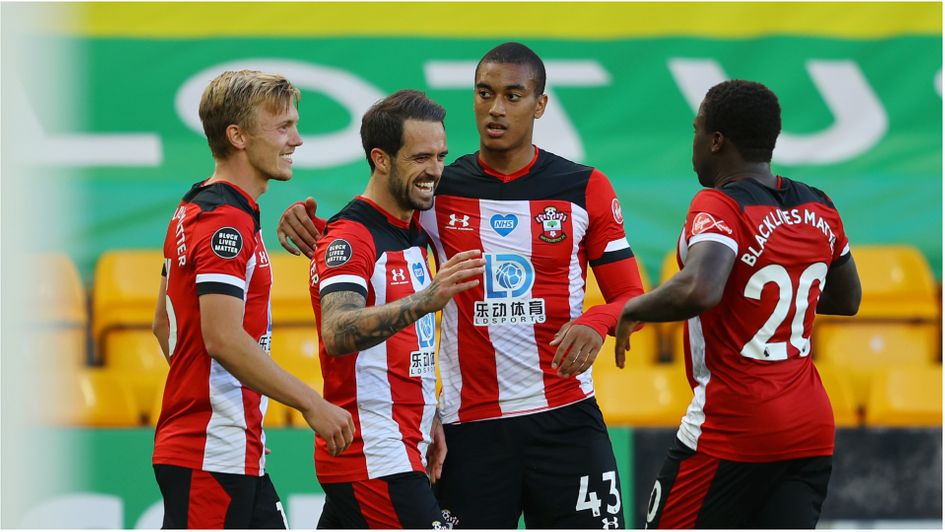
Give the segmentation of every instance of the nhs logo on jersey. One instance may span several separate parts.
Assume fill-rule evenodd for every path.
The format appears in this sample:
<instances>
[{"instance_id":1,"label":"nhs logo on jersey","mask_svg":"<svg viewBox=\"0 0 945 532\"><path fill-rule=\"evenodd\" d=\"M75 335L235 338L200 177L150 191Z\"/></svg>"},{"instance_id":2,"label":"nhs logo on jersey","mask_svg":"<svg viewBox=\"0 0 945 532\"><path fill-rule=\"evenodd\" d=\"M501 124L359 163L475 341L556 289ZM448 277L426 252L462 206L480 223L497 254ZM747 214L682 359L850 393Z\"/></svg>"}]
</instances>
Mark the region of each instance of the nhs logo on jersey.
<instances>
[{"instance_id":1,"label":"nhs logo on jersey","mask_svg":"<svg viewBox=\"0 0 945 532\"><path fill-rule=\"evenodd\" d=\"M425 274L426 270L423 264L418 262L411 265L411 269L415 278L416 278L421 285L423 285L425 281Z\"/></svg>"},{"instance_id":2,"label":"nhs logo on jersey","mask_svg":"<svg viewBox=\"0 0 945 532\"><path fill-rule=\"evenodd\" d=\"M484 301L474 302L474 324L478 326L524 324L522 323L541 323L545 321L545 303L542 298L528 298L535 282L535 273L533 265L526 257L517 254L505 253L487 253L483 255L486 260L484 278Z\"/></svg>"},{"instance_id":3,"label":"nhs logo on jersey","mask_svg":"<svg viewBox=\"0 0 945 532\"><path fill-rule=\"evenodd\" d=\"M508 235L518 226L518 218L513 214L502 215L496 214L491 217L490 222L491 226L496 233L503 237Z\"/></svg>"}]
</instances>

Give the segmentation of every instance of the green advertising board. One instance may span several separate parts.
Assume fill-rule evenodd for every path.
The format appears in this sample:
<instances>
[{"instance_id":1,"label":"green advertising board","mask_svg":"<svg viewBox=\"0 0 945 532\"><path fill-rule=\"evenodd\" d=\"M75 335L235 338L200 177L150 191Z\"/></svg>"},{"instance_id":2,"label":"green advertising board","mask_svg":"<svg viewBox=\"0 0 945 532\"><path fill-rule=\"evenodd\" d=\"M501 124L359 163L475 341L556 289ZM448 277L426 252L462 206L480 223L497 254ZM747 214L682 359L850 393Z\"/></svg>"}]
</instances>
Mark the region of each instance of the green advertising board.
<instances>
[{"instance_id":1,"label":"green advertising board","mask_svg":"<svg viewBox=\"0 0 945 532\"><path fill-rule=\"evenodd\" d=\"M26 99L48 134L71 136L46 163L69 170L64 180L76 189L72 218L65 225L65 244L87 278L99 254L110 248L160 248L170 214L189 185L210 175L213 165L195 112L200 94L207 81L226 68L246 67L281 72L302 89L300 130L306 143L296 152L292 182L274 183L262 198L264 237L276 248L275 225L284 207L310 194L319 200L321 214L330 216L364 188L369 174L357 136L360 116L372 102L400 88L420 88L446 107L450 158L478 149L471 107L473 69L483 53L502 40L520 37L548 63L549 110L536 124L536 143L548 150L601 169L611 178L621 202L632 247L654 280L664 254L673 249L690 199L699 188L690 164L691 122L707 87L730 76L764 81L780 96L784 129L773 159L775 171L826 190L840 209L851 244L908 243L921 249L941 278L942 210L942 50L940 5L788 4L727 6L729 18L703 5L587 4L571 11L591 27L567 25L567 12L556 5L533 4L553 15L543 34L534 22L522 24L521 36L513 30L477 32L488 4L419 4L358 6L298 4L273 10L247 3L243 17L206 4L146 9L154 23L142 23L133 5L97 6L68 28L57 27L41 34L43 44L63 52L69 65L59 74L69 90L33 77ZM429 17L429 28L412 33L363 18L363 31L352 21L373 9L396 14L391 23L421 12ZM293 17L283 28L270 19L280 14ZM473 22L465 29L456 19L467 15ZM245 21L260 17L256 28ZM653 19L652 28L639 19Z\"/></svg>"}]
</instances>

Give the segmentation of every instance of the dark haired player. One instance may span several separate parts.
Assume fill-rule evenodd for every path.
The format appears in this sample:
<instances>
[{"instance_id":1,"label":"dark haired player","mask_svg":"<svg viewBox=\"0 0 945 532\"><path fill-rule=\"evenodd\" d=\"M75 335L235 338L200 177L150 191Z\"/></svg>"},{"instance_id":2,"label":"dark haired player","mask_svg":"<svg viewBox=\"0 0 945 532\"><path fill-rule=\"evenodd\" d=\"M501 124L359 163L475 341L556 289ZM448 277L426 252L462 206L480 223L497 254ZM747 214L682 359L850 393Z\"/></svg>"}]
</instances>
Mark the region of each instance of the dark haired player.
<instances>
[{"instance_id":1,"label":"dark haired player","mask_svg":"<svg viewBox=\"0 0 945 532\"><path fill-rule=\"evenodd\" d=\"M637 265L623 229L623 214L610 182L601 171L562 158L532 145L534 121L543 115L546 104L544 63L531 49L519 43L504 43L486 53L475 70L474 109L481 149L446 166L432 209L420 216L440 265L464 250L481 249L486 262L482 285L458 294L443 310L439 363L443 384L439 405L449 450L436 491L442 510L449 510L463 528L515 528L523 512L528 528L624 528L620 483L612 446L596 400L590 369L607 334L613 334L619 312L626 300L643 292ZM316 229L302 205L289 208L280 221L280 242L289 237L310 255ZM587 266L592 266L607 302L582 313Z\"/></svg>"},{"instance_id":2,"label":"dark haired player","mask_svg":"<svg viewBox=\"0 0 945 532\"><path fill-rule=\"evenodd\" d=\"M320 333L320 355L326 399L350 412L356 427L351 447L339 456L330 455L326 441L316 437L315 461L318 478L326 493L325 506L317 528L450 528L452 520L442 514L429 484L437 478L446 448L435 406L435 314L458 293L478 285L483 271L478 249L454 255L433 278L428 268L426 236L419 224L417 211L432 208L435 188L442 174L447 147L443 122L446 111L419 91L402 90L371 106L362 119L361 138L372 175L364 192L331 218L312 262L311 297Z\"/></svg>"},{"instance_id":3,"label":"dark haired player","mask_svg":"<svg viewBox=\"0 0 945 532\"><path fill-rule=\"evenodd\" d=\"M829 197L820 190L772 173L769 162L782 124L777 96L760 83L738 80L724 82L709 89L695 119L692 161L702 189L693 199L677 248L681 271L654 291L626 303L618 327L616 355L621 366L631 330L641 322L689 320L684 331L687 373L694 394L652 492L646 517L648 528L815 528L830 478L834 445L834 420L829 400L811 358L811 334L815 313L849 315L857 313L861 294L859 280L841 219Z\"/></svg>"}]
</instances>

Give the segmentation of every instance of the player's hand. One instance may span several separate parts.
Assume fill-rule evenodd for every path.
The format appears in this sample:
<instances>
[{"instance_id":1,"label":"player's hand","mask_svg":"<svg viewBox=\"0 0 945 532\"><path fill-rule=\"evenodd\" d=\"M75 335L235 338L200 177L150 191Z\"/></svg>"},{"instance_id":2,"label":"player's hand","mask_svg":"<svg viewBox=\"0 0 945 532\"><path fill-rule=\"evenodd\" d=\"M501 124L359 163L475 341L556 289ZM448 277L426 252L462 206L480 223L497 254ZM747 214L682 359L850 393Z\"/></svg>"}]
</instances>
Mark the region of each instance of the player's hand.
<instances>
[{"instance_id":1,"label":"player's hand","mask_svg":"<svg viewBox=\"0 0 945 532\"><path fill-rule=\"evenodd\" d=\"M336 456L342 453L352 442L355 431L354 423L351 415L347 410L330 403L319 396L313 407L302 413L307 423L326 441L330 456Z\"/></svg>"},{"instance_id":2,"label":"player's hand","mask_svg":"<svg viewBox=\"0 0 945 532\"><path fill-rule=\"evenodd\" d=\"M628 317L627 307L629 306L630 302L625 306L618 321L616 328L615 355L615 360L617 367L623 369L625 365L626 351L630 349L630 337L633 332L639 329L642 322L632 319Z\"/></svg>"},{"instance_id":3,"label":"player's hand","mask_svg":"<svg viewBox=\"0 0 945 532\"><path fill-rule=\"evenodd\" d=\"M447 452L447 447L445 439L445 434L439 416L435 416L431 433L431 442L427 450L427 463L426 470L432 484L436 484L441 475L443 466Z\"/></svg>"},{"instance_id":4,"label":"player's hand","mask_svg":"<svg viewBox=\"0 0 945 532\"><path fill-rule=\"evenodd\" d=\"M300 251L310 258L313 254L317 240L322 236L311 219L315 217L317 202L311 197L307 197L304 204L296 203L287 208L280 218L277 230L278 239L283 248L294 255L300 255Z\"/></svg>"},{"instance_id":5,"label":"player's hand","mask_svg":"<svg viewBox=\"0 0 945 532\"><path fill-rule=\"evenodd\" d=\"M423 289L423 297L427 299L426 306L427 312L434 312L442 309L456 294L479 285L480 281L479 277L484 273L485 259L481 258L481 250L468 250L456 254L440 266L431 284Z\"/></svg>"},{"instance_id":6,"label":"player's hand","mask_svg":"<svg viewBox=\"0 0 945 532\"><path fill-rule=\"evenodd\" d=\"M603 338L592 328L584 325L574 324L573 320L563 325L549 344L553 347L557 346L557 350L552 361L552 368L558 368L558 376L569 377L583 372L590 368L596 358L603 343Z\"/></svg>"}]
</instances>

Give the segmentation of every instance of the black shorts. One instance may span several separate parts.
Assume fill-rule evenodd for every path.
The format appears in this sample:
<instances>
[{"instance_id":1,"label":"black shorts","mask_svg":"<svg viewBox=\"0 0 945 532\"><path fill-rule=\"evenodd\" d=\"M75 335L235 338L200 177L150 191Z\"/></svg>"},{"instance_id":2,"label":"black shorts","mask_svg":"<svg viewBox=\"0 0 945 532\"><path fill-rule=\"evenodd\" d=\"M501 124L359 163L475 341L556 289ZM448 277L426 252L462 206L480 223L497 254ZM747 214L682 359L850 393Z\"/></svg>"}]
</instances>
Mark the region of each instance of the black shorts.
<instances>
[{"instance_id":1,"label":"black shorts","mask_svg":"<svg viewBox=\"0 0 945 532\"><path fill-rule=\"evenodd\" d=\"M317 525L317 529L428 529L449 527L442 514L433 495L428 477L421 472L408 472L362 481L343 483L322 483L326 496L323 510Z\"/></svg>"},{"instance_id":2,"label":"black shorts","mask_svg":"<svg viewBox=\"0 0 945 532\"><path fill-rule=\"evenodd\" d=\"M164 517L162 529L220 529L225 528L248 529L284 529L288 528L282 505L268 474L260 476L208 472L170 465L155 464L153 469L164 500Z\"/></svg>"},{"instance_id":3,"label":"black shorts","mask_svg":"<svg viewBox=\"0 0 945 532\"><path fill-rule=\"evenodd\" d=\"M691 450L677 438L670 450L651 493L647 509L646 528L689 529L695 528L764 529L813 529L819 520L832 468L832 456L822 456L763 463L734 462L711 457Z\"/></svg>"},{"instance_id":4,"label":"black shorts","mask_svg":"<svg viewBox=\"0 0 945 532\"><path fill-rule=\"evenodd\" d=\"M459 528L491 529L495 528L516 529L523 511L526 527L584 529L625 528L619 478L611 442L600 411L593 397L565 407L524 416L444 425L448 450L442 476L434 489L444 513L450 512Z\"/></svg>"}]
</instances>

